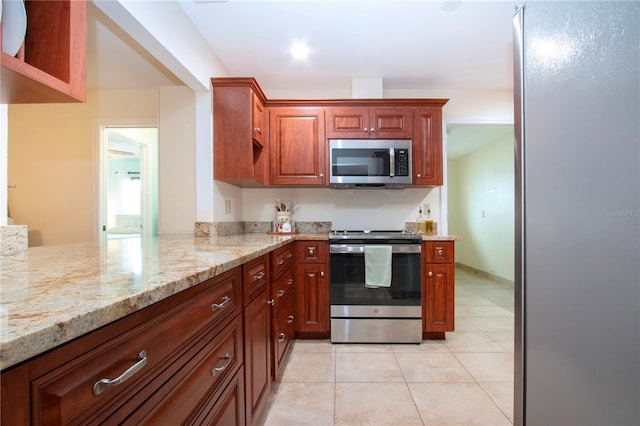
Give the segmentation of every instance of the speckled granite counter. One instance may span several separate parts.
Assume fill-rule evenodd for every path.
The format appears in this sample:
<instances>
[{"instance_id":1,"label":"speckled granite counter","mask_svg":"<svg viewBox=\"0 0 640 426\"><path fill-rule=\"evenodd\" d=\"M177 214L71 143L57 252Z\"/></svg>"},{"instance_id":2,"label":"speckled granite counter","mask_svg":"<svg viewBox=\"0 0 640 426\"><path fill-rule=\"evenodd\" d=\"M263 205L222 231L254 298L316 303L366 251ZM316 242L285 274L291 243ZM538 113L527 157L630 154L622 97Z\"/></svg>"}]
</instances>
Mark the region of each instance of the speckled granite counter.
<instances>
[{"instance_id":1,"label":"speckled granite counter","mask_svg":"<svg viewBox=\"0 0 640 426\"><path fill-rule=\"evenodd\" d=\"M281 235L245 234L215 238L159 238L146 241L137 238L113 240L107 242L36 247L17 255L0 257L0 368L4 369L55 347L233 268L296 239L327 239L327 235Z\"/></svg>"}]
</instances>

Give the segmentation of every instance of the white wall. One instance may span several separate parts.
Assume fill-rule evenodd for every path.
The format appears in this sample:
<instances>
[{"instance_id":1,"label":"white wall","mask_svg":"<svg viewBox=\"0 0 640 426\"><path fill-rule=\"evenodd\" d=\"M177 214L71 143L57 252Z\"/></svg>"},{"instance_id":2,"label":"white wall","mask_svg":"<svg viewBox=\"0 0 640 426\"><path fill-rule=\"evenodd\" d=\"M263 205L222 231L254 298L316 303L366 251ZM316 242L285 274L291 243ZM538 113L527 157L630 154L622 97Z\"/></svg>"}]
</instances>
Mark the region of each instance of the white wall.
<instances>
[{"instance_id":1,"label":"white wall","mask_svg":"<svg viewBox=\"0 0 640 426\"><path fill-rule=\"evenodd\" d=\"M244 189L242 198L244 207L243 221L271 221L275 219L274 199L279 198L282 202L294 201L298 203L291 220L302 221L332 221L334 229L382 229L393 230L404 229L405 222L415 222L420 204L426 202L431 203L433 211L432 217L436 222L440 222L440 215L435 207L440 205L440 188L409 188L402 190L347 190L317 189L294 189L275 188L271 189Z\"/></svg>"},{"instance_id":2,"label":"white wall","mask_svg":"<svg viewBox=\"0 0 640 426\"><path fill-rule=\"evenodd\" d=\"M456 262L514 281L514 173L513 138L508 136L483 147L462 158L449 162L449 223L450 234L460 235L461 239L456 244Z\"/></svg>"}]
</instances>

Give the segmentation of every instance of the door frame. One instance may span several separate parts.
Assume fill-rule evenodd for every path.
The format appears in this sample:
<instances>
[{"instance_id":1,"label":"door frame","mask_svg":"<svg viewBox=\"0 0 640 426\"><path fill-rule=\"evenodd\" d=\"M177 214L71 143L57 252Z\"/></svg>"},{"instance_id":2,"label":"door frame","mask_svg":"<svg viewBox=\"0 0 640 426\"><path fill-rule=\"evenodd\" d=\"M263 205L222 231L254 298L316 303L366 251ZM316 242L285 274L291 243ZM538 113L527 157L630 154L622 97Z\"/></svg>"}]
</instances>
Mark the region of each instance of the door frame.
<instances>
[{"instance_id":1,"label":"door frame","mask_svg":"<svg viewBox=\"0 0 640 426\"><path fill-rule=\"evenodd\" d=\"M158 128L157 122L153 120L101 120L96 126L98 145L98 172L98 207L95 230L96 234L95 240L102 242L107 241L106 225L107 211L108 171L109 160L108 155L108 144L107 135L110 128ZM158 230L154 228L153 211L153 199L152 195L154 184L157 189L157 176L154 176L153 170L158 170L158 161L157 157L159 136L152 143L140 142L140 176L142 184L141 197L141 238L147 238L155 235Z\"/></svg>"}]
</instances>

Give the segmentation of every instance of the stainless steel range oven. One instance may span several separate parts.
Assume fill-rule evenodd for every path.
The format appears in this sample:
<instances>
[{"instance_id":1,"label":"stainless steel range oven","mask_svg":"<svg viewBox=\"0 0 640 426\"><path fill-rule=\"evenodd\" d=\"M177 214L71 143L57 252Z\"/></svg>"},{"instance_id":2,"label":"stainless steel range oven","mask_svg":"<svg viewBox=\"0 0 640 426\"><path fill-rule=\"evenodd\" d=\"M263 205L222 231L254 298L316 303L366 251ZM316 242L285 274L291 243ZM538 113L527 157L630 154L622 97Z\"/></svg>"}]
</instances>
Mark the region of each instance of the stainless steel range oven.
<instances>
[{"instance_id":1,"label":"stainless steel range oven","mask_svg":"<svg viewBox=\"0 0 640 426\"><path fill-rule=\"evenodd\" d=\"M421 236L403 231L332 231L329 238L330 248L330 298L331 342L338 343L420 343L422 339L421 276ZM367 275L381 269L386 270L386 283L374 285L366 284L371 281ZM375 261L375 266L366 263ZM367 253L374 253L376 257Z\"/></svg>"}]
</instances>

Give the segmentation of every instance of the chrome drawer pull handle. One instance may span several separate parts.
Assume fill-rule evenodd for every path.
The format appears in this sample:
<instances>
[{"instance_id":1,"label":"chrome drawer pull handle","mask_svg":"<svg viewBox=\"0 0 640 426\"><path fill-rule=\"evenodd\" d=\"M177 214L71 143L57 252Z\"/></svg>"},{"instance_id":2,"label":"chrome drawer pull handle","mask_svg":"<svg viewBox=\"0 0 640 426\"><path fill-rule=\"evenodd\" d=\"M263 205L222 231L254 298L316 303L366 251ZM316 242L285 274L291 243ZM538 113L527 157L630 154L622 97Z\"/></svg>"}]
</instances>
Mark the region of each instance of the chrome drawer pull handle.
<instances>
[{"instance_id":1,"label":"chrome drawer pull handle","mask_svg":"<svg viewBox=\"0 0 640 426\"><path fill-rule=\"evenodd\" d=\"M265 277L265 273L263 272L260 273L254 276L254 281L257 281Z\"/></svg>"},{"instance_id":2,"label":"chrome drawer pull handle","mask_svg":"<svg viewBox=\"0 0 640 426\"><path fill-rule=\"evenodd\" d=\"M280 259L278 259L277 264L280 265L284 264L284 260Z\"/></svg>"},{"instance_id":3,"label":"chrome drawer pull handle","mask_svg":"<svg viewBox=\"0 0 640 426\"><path fill-rule=\"evenodd\" d=\"M212 311L217 311L215 310L221 309L227 306L231 302L231 298L229 296L225 295L223 298L223 299L222 303L218 304L213 304L211 305Z\"/></svg>"},{"instance_id":4,"label":"chrome drawer pull handle","mask_svg":"<svg viewBox=\"0 0 640 426\"><path fill-rule=\"evenodd\" d=\"M288 285L292 285L294 281L293 279L288 279L287 284Z\"/></svg>"},{"instance_id":5,"label":"chrome drawer pull handle","mask_svg":"<svg viewBox=\"0 0 640 426\"><path fill-rule=\"evenodd\" d=\"M288 318L288 324L292 324L294 320L294 316L292 315L291 314Z\"/></svg>"},{"instance_id":6,"label":"chrome drawer pull handle","mask_svg":"<svg viewBox=\"0 0 640 426\"><path fill-rule=\"evenodd\" d=\"M130 367L123 373L118 377L112 380L108 379L102 379L97 382L93 385L93 394L98 395L104 391L107 387L112 386L120 385L126 381L146 365L147 361L146 351L141 351L138 355L136 363Z\"/></svg>"},{"instance_id":7,"label":"chrome drawer pull handle","mask_svg":"<svg viewBox=\"0 0 640 426\"><path fill-rule=\"evenodd\" d=\"M292 252L291 254L290 252L287 256L287 258L291 259L293 256Z\"/></svg>"},{"instance_id":8,"label":"chrome drawer pull handle","mask_svg":"<svg viewBox=\"0 0 640 426\"><path fill-rule=\"evenodd\" d=\"M281 342L285 341L286 337L287 336L283 333L280 333L279 336L278 341Z\"/></svg>"},{"instance_id":9,"label":"chrome drawer pull handle","mask_svg":"<svg viewBox=\"0 0 640 426\"><path fill-rule=\"evenodd\" d=\"M214 367L211 371L211 375L214 376L218 373L223 371L228 367L232 360L231 356L228 352L221 358L224 362L223 366L218 367Z\"/></svg>"},{"instance_id":10,"label":"chrome drawer pull handle","mask_svg":"<svg viewBox=\"0 0 640 426\"><path fill-rule=\"evenodd\" d=\"M283 290L279 290L277 294L278 297L282 297L285 293L285 291Z\"/></svg>"}]
</instances>

